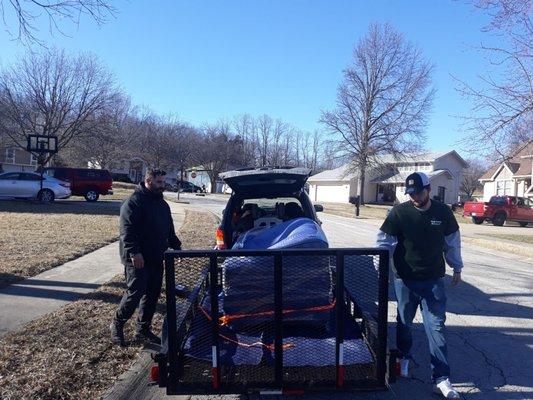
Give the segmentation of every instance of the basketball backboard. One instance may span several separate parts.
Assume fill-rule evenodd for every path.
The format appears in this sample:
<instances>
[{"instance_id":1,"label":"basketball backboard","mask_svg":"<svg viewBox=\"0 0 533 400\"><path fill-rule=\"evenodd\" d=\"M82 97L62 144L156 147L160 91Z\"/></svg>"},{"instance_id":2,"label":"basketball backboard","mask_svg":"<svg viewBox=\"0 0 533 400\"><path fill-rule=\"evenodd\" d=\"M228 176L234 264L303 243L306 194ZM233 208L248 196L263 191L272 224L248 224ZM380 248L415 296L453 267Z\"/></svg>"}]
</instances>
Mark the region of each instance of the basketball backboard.
<instances>
[{"instance_id":1,"label":"basketball backboard","mask_svg":"<svg viewBox=\"0 0 533 400\"><path fill-rule=\"evenodd\" d=\"M27 148L28 151L34 153L47 153L52 154L57 153L58 149L58 140L57 136L33 135L28 135Z\"/></svg>"}]
</instances>

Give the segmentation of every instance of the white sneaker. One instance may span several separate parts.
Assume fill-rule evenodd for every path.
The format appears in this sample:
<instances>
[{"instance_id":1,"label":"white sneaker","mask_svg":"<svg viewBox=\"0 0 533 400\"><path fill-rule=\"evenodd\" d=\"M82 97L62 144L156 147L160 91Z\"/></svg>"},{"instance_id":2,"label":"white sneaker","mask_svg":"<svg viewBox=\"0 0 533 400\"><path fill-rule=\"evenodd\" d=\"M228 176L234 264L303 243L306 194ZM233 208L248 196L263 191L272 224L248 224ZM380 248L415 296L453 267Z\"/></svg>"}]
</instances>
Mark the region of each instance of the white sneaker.
<instances>
[{"instance_id":1,"label":"white sneaker","mask_svg":"<svg viewBox=\"0 0 533 400\"><path fill-rule=\"evenodd\" d=\"M449 380L450 379L446 379L433 386L433 389L435 393L443 395L445 399L460 399L460 395L459 394L453 387Z\"/></svg>"}]
</instances>

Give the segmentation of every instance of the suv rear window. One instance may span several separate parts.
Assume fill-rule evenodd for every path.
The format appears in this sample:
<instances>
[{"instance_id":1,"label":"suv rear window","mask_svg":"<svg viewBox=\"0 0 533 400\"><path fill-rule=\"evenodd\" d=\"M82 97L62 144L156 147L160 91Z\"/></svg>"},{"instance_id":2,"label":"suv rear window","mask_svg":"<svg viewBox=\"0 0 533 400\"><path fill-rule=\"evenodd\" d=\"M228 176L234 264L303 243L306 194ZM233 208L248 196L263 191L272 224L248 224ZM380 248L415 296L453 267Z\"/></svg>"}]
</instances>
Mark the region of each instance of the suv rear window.
<instances>
[{"instance_id":1,"label":"suv rear window","mask_svg":"<svg viewBox=\"0 0 533 400\"><path fill-rule=\"evenodd\" d=\"M490 200L489 204L494 205L505 205L507 204L506 199L505 197L494 197Z\"/></svg>"},{"instance_id":2,"label":"suv rear window","mask_svg":"<svg viewBox=\"0 0 533 400\"><path fill-rule=\"evenodd\" d=\"M44 174L50 177L52 177L58 179L63 179L63 180L68 176L66 170L58 169L46 169L45 171L44 169Z\"/></svg>"},{"instance_id":3,"label":"suv rear window","mask_svg":"<svg viewBox=\"0 0 533 400\"><path fill-rule=\"evenodd\" d=\"M291 197L283 198L279 198L271 199L267 198L251 199L246 199L241 208L241 212L248 209L251 210L255 208L256 210L257 217L276 216L284 220L304 216L304 214L301 203L297 198Z\"/></svg>"},{"instance_id":4,"label":"suv rear window","mask_svg":"<svg viewBox=\"0 0 533 400\"><path fill-rule=\"evenodd\" d=\"M68 179L68 175L69 175L67 170L63 170L59 169L57 170L52 170L52 176L57 179L61 180L65 180Z\"/></svg>"}]
</instances>

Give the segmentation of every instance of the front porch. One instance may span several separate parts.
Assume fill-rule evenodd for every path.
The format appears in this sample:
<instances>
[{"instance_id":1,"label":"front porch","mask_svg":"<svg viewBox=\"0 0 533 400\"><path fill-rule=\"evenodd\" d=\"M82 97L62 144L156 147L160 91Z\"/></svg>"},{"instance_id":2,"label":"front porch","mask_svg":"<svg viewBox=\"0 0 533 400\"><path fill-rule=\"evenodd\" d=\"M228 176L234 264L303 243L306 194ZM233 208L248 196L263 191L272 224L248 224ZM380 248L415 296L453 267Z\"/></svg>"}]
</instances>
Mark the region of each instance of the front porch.
<instances>
[{"instance_id":1,"label":"front porch","mask_svg":"<svg viewBox=\"0 0 533 400\"><path fill-rule=\"evenodd\" d=\"M397 184L385 183L386 184L380 183L376 183L372 185L375 186L374 190L375 196L374 201L370 202L376 204L385 204L390 205L394 204L397 198L396 196Z\"/></svg>"}]
</instances>

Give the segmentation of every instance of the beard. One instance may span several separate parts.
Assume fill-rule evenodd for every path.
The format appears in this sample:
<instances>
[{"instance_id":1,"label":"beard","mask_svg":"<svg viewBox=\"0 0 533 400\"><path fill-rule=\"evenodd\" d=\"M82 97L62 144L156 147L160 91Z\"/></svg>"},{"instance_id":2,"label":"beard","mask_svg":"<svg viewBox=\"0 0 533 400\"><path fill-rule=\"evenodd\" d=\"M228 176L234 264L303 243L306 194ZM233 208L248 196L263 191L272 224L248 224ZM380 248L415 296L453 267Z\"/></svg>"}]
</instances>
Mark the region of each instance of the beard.
<instances>
[{"instance_id":1,"label":"beard","mask_svg":"<svg viewBox=\"0 0 533 400\"><path fill-rule=\"evenodd\" d=\"M150 189L153 193L158 194L162 194L164 192L164 188L162 187L153 187L153 185L151 189Z\"/></svg>"},{"instance_id":2,"label":"beard","mask_svg":"<svg viewBox=\"0 0 533 400\"><path fill-rule=\"evenodd\" d=\"M429 201L429 197L428 195L425 199L418 202L411 200L415 207L420 208L422 208L426 206L426 205Z\"/></svg>"}]
</instances>

